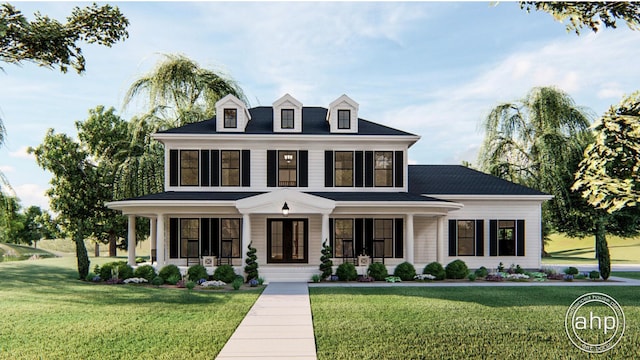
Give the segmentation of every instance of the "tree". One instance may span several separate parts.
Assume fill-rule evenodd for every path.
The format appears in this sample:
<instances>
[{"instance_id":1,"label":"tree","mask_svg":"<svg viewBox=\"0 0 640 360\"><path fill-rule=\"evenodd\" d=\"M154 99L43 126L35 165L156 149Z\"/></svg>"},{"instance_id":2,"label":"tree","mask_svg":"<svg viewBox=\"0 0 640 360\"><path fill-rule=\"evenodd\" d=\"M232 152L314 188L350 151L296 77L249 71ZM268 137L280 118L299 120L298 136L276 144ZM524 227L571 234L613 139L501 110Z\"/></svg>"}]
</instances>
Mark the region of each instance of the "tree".
<instances>
[{"instance_id":1,"label":"tree","mask_svg":"<svg viewBox=\"0 0 640 360\"><path fill-rule=\"evenodd\" d=\"M259 266L257 262L257 257L256 255L257 249L253 247L251 243L248 246L247 257L245 261L246 265L244 270L247 275L247 282L253 279L257 280L259 275L258 268Z\"/></svg>"},{"instance_id":2,"label":"tree","mask_svg":"<svg viewBox=\"0 0 640 360\"><path fill-rule=\"evenodd\" d=\"M332 275L333 270L332 269L333 263L331 259L332 257L332 250L331 246L327 244L327 240L325 240L321 251L321 255L319 269L322 273L321 274L321 279L325 279Z\"/></svg>"},{"instance_id":3,"label":"tree","mask_svg":"<svg viewBox=\"0 0 640 360\"><path fill-rule=\"evenodd\" d=\"M551 217L549 207L563 212L566 208L566 200L570 195L569 187L558 186L557 179L572 176L571 155L583 151L578 135L589 128L590 117L586 110L577 106L568 94L554 87L535 87L524 98L515 102L500 104L491 111L484 122L485 138L479 153L479 165L482 170L496 176L551 194L555 197L543 205L543 229L550 230L544 225ZM542 233L544 239L549 233ZM544 241L541 247L544 255Z\"/></svg>"},{"instance_id":4,"label":"tree","mask_svg":"<svg viewBox=\"0 0 640 360\"><path fill-rule=\"evenodd\" d=\"M520 7L528 12L534 11L543 11L552 15L556 21L563 22L568 19L569 23L565 26L567 31L575 31L576 35L580 35L580 30L584 27L590 28L593 32L597 32L600 28L602 22L606 28L617 28L617 20L624 20L628 27L633 30L640 30L640 4L633 2L550 2L528 1L520 1Z\"/></svg>"},{"instance_id":5,"label":"tree","mask_svg":"<svg viewBox=\"0 0 640 360\"><path fill-rule=\"evenodd\" d=\"M6 196L0 193L0 197L4 206L0 210L0 242L13 243L19 243L19 234L24 230L24 215L20 213L20 206L19 201L16 197L10 196Z\"/></svg>"}]
</instances>

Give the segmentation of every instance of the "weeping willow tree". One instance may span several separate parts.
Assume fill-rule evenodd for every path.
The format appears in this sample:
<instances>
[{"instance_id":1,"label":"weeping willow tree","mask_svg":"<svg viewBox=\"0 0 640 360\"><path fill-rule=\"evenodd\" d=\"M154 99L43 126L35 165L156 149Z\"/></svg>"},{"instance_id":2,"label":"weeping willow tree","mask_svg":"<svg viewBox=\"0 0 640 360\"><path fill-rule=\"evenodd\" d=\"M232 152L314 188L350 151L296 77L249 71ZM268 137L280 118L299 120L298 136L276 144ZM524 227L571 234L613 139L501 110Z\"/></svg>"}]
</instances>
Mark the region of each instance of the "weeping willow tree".
<instances>
[{"instance_id":1,"label":"weeping willow tree","mask_svg":"<svg viewBox=\"0 0 640 360\"><path fill-rule=\"evenodd\" d=\"M136 117L130 122L132 136L128 154L121 163L116 174L115 197L119 199L144 195L163 191L164 165L164 151L162 146L151 137L152 133L208 119L215 115L215 103L226 95L231 94L246 102L246 98L238 85L232 79L208 69L203 69L195 62L181 55L167 54L152 71L135 81L128 90L124 100L125 109L135 101L141 101L147 111Z\"/></svg>"},{"instance_id":2,"label":"weeping willow tree","mask_svg":"<svg viewBox=\"0 0 640 360\"><path fill-rule=\"evenodd\" d=\"M493 109L484 121L485 138L479 153L479 164L482 170L493 175L536 189L554 196L552 200L543 205L543 237L542 252L545 256L544 241L548 234L553 218L566 218L570 209L567 202L571 195L570 187L557 179L572 178L575 168L575 154L581 154L585 144L580 136L589 128L591 118L587 110L576 105L570 96L561 90L554 87L535 87L523 99L513 102L500 104Z\"/></svg>"}]
</instances>

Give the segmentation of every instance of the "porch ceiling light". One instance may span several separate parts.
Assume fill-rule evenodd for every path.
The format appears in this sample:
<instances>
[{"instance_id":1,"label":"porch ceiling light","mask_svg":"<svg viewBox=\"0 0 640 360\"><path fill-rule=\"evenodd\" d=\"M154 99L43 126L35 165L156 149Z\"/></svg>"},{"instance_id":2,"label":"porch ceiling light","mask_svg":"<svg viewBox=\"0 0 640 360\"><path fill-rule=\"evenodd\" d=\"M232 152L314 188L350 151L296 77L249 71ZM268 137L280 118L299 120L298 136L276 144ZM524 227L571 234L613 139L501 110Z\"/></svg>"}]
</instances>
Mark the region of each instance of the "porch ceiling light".
<instances>
[{"instance_id":1,"label":"porch ceiling light","mask_svg":"<svg viewBox=\"0 0 640 360\"><path fill-rule=\"evenodd\" d=\"M287 203L285 202L282 208L282 213L284 217L288 216L289 212L289 208Z\"/></svg>"}]
</instances>

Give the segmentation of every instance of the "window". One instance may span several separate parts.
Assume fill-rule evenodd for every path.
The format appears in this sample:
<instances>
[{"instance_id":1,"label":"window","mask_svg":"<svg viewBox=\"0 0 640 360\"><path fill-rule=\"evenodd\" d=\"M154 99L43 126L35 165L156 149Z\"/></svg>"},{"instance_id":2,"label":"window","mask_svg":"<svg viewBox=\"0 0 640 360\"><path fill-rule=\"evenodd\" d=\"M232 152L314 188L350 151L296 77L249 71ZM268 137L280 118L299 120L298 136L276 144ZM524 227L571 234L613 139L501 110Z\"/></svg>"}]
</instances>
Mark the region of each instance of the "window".
<instances>
[{"instance_id":1,"label":"window","mask_svg":"<svg viewBox=\"0 0 640 360\"><path fill-rule=\"evenodd\" d=\"M221 257L227 257L240 258L241 256L240 233L241 235L241 219L221 219L221 247L220 251Z\"/></svg>"},{"instance_id":2,"label":"window","mask_svg":"<svg viewBox=\"0 0 640 360\"><path fill-rule=\"evenodd\" d=\"M458 236L457 241L457 255L462 256L475 256L475 220L457 220L457 234Z\"/></svg>"},{"instance_id":3,"label":"window","mask_svg":"<svg viewBox=\"0 0 640 360\"><path fill-rule=\"evenodd\" d=\"M199 172L198 174L199 166L199 150L180 150L180 186L198 186L199 182Z\"/></svg>"},{"instance_id":4,"label":"window","mask_svg":"<svg viewBox=\"0 0 640 360\"><path fill-rule=\"evenodd\" d=\"M180 257L184 258L189 257L199 257L199 219L180 219Z\"/></svg>"},{"instance_id":5,"label":"window","mask_svg":"<svg viewBox=\"0 0 640 360\"><path fill-rule=\"evenodd\" d=\"M240 186L240 151L236 150L222 150L221 153L221 186Z\"/></svg>"},{"instance_id":6,"label":"window","mask_svg":"<svg viewBox=\"0 0 640 360\"><path fill-rule=\"evenodd\" d=\"M237 109L224 109L224 128L237 128Z\"/></svg>"},{"instance_id":7,"label":"window","mask_svg":"<svg viewBox=\"0 0 640 360\"><path fill-rule=\"evenodd\" d=\"M297 151L278 151L278 186L283 187L293 187L297 186Z\"/></svg>"},{"instance_id":8,"label":"window","mask_svg":"<svg viewBox=\"0 0 640 360\"><path fill-rule=\"evenodd\" d=\"M350 110L338 110L338 129L350 129Z\"/></svg>"},{"instance_id":9,"label":"window","mask_svg":"<svg viewBox=\"0 0 640 360\"><path fill-rule=\"evenodd\" d=\"M512 220L499 220L498 223L498 256L516 256L516 221Z\"/></svg>"},{"instance_id":10,"label":"window","mask_svg":"<svg viewBox=\"0 0 640 360\"><path fill-rule=\"evenodd\" d=\"M346 257L351 258L355 257L353 231L353 219L335 219L335 257Z\"/></svg>"},{"instance_id":11,"label":"window","mask_svg":"<svg viewBox=\"0 0 640 360\"><path fill-rule=\"evenodd\" d=\"M349 187L353 186L353 168L354 170L353 161L353 152L339 151L335 151L335 187L344 186Z\"/></svg>"},{"instance_id":12,"label":"window","mask_svg":"<svg viewBox=\"0 0 640 360\"><path fill-rule=\"evenodd\" d=\"M284 129L293 129L294 127L294 110L292 109L282 109L281 112L281 128Z\"/></svg>"},{"instance_id":13,"label":"window","mask_svg":"<svg viewBox=\"0 0 640 360\"><path fill-rule=\"evenodd\" d=\"M382 152L375 152L375 168L374 172L375 184L376 187L388 187L393 186L393 152L389 151Z\"/></svg>"},{"instance_id":14,"label":"window","mask_svg":"<svg viewBox=\"0 0 640 360\"><path fill-rule=\"evenodd\" d=\"M393 257L393 219L374 219L374 224L373 257L382 257L384 253L384 257Z\"/></svg>"}]
</instances>

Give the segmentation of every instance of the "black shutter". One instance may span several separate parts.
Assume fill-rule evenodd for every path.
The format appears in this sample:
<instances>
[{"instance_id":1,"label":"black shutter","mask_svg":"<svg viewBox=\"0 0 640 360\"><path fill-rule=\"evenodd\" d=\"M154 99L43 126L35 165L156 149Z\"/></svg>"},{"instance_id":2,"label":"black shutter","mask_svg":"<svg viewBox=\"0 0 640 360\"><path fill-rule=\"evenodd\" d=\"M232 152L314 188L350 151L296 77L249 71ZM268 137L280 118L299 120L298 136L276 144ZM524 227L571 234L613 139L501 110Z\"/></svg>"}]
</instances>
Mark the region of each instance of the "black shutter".
<instances>
[{"instance_id":1,"label":"black shutter","mask_svg":"<svg viewBox=\"0 0 640 360\"><path fill-rule=\"evenodd\" d=\"M364 185L363 177L364 171L364 152L362 151L356 151L355 154L354 170L355 182L355 187L363 187Z\"/></svg>"},{"instance_id":2,"label":"black shutter","mask_svg":"<svg viewBox=\"0 0 640 360\"><path fill-rule=\"evenodd\" d=\"M179 174L179 155L178 150L170 150L169 163L169 170L170 186L178 186Z\"/></svg>"},{"instance_id":3,"label":"black shutter","mask_svg":"<svg viewBox=\"0 0 640 360\"><path fill-rule=\"evenodd\" d=\"M395 151L394 172L395 170L395 187L403 187L404 168L403 151Z\"/></svg>"},{"instance_id":4,"label":"black shutter","mask_svg":"<svg viewBox=\"0 0 640 360\"><path fill-rule=\"evenodd\" d=\"M364 220L364 244L366 251L367 254L371 256L373 255L373 250L374 228L374 219L368 218Z\"/></svg>"},{"instance_id":5,"label":"black shutter","mask_svg":"<svg viewBox=\"0 0 640 360\"><path fill-rule=\"evenodd\" d=\"M220 218L210 218L211 228L210 234L211 238L211 254L214 256L220 256Z\"/></svg>"},{"instance_id":6,"label":"black shutter","mask_svg":"<svg viewBox=\"0 0 640 360\"><path fill-rule=\"evenodd\" d=\"M210 218L201 218L200 225L200 239L201 251L200 253L204 256L210 256Z\"/></svg>"},{"instance_id":7,"label":"black shutter","mask_svg":"<svg viewBox=\"0 0 640 360\"><path fill-rule=\"evenodd\" d=\"M179 240L179 218L170 218L170 249L169 254L170 252L169 258L178 258Z\"/></svg>"},{"instance_id":8,"label":"black shutter","mask_svg":"<svg viewBox=\"0 0 640 360\"><path fill-rule=\"evenodd\" d=\"M449 256L457 256L457 221L455 220L449 220L449 240L448 244L449 252Z\"/></svg>"},{"instance_id":9,"label":"black shutter","mask_svg":"<svg viewBox=\"0 0 640 360\"><path fill-rule=\"evenodd\" d=\"M304 150L300 150L298 153L298 165L299 187L308 187L308 151Z\"/></svg>"},{"instance_id":10,"label":"black shutter","mask_svg":"<svg viewBox=\"0 0 640 360\"><path fill-rule=\"evenodd\" d=\"M267 150L267 187L276 187L277 181L277 150Z\"/></svg>"},{"instance_id":11,"label":"black shutter","mask_svg":"<svg viewBox=\"0 0 640 360\"><path fill-rule=\"evenodd\" d=\"M395 221L395 258L403 258L404 230L404 224L402 218L396 218ZM411 229L408 230L411 231Z\"/></svg>"},{"instance_id":12,"label":"black shutter","mask_svg":"<svg viewBox=\"0 0 640 360\"><path fill-rule=\"evenodd\" d=\"M329 246L331 247L332 251L332 256L335 257L335 247L334 245L335 241L334 242L335 234L335 221L333 218L329 218ZM325 242L324 238L322 241Z\"/></svg>"},{"instance_id":13,"label":"black shutter","mask_svg":"<svg viewBox=\"0 0 640 360\"><path fill-rule=\"evenodd\" d=\"M354 249L355 255L359 255L363 252L364 244L364 219L360 218L356 218L354 222Z\"/></svg>"},{"instance_id":14,"label":"black shutter","mask_svg":"<svg viewBox=\"0 0 640 360\"><path fill-rule=\"evenodd\" d=\"M517 220L516 223L516 255L519 256L525 256L525 221L523 220Z\"/></svg>"},{"instance_id":15,"label":"black shutter","mask_svg":"<svg viewBox=\"0 0 640 360\"><path fill-rule=\"evenodd\" d=\"M244 187L249 187L250 185L250 165L251 167L250 160L250 150L242 150L241 155L242 156L241 163L242 170L241 179L241 186Z\"/></svg>"},{"instance_id":16,"label":"black shutter","mask_svg":"<svg viewBox=\"0 0 640 360\"><path fill-rule=\"evenodd\" d=\"M329 188L334 186L334 155L333 151L325 151L325 187Z\"/></svg>"},{"instance_id":17,"label":"black shutter","mask_svg":"<svg viewBox=\"0 0 640 360\"><path fill-rule=\"evenodd\" d=\"M211 150L211 169L210 167L211 175L210 182L211 186L219 186L220 182L219 180L220 178L220 159L219 150Z\"/></svg>"},{"instance_id":18,"label":"black shutter","mask_svg":"<svg viewBox=\"0 0 640 360\"><path fill-rule=\"evenodd\" d=\"M476 251L475 255L478 256L484 256L484 220L476 220L475 224L476 246Z\"/></svg>"},{"instance_id":19,"label":"black shutter","mask_svg":"<svg viewBox=\"0 0 640 360\"><path fill-rule=\"evenodd\" d=\"M498 221L496 220L490 220L490 231L489 235L490 237L489 242L490 240L489 249L489 255L492 256L497 256L498 254Z\"/></svg>"},{"instance_id":20,"label":"black shutter","mask_svg":"<svg viewBox=\"0 0 640 360\"><path fill-rule=\"evenodd\" d=\"M364 175L365 181L365 187L373 187L374 183L374 156L373 151L366 151L365 154Z\"/></svg>"},{"instance_id":21,"label":"black shutter","mask_svg":"<svg viewBox=\"0 0 640 360\"><path fill-rule=\"evenodd\" d=\"M201 166L200 173L200 177L201 175L200 184L202 186L209 186L210 182L210 162L209 157L210 151L208 150L201 150L201 154L200 165Z\"/></svg>"}]
</instances>

